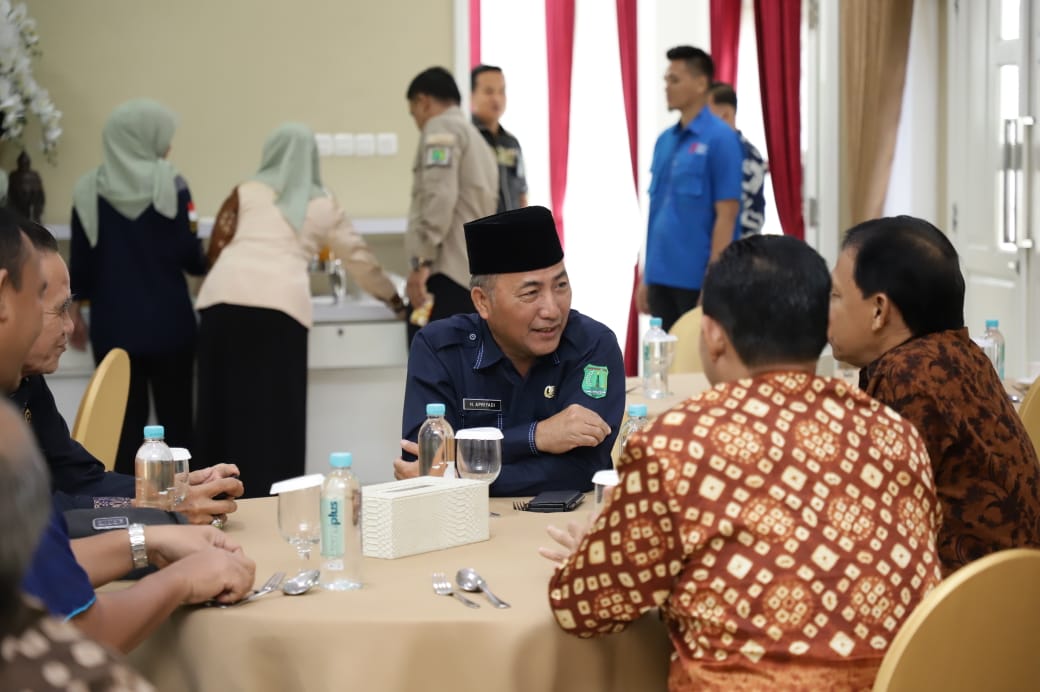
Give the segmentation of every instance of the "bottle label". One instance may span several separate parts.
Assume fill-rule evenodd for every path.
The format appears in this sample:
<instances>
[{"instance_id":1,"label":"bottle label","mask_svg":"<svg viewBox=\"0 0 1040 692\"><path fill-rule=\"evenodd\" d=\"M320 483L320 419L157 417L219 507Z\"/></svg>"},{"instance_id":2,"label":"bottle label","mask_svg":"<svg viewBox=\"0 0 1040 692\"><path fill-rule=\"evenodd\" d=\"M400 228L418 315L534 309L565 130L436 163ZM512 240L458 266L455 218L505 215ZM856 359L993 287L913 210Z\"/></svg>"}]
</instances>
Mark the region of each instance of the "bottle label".
<instances>
[{"instance_id":1,"label":"bottle label","mask_svg":"<svg viewBox=\"0 0 1040 692\"><path fill-rule=\"evenodd\" d=\"M345 551L344 539L343 514L343 498L337 497L321 497L321 553L324 558L342 558Z\"/></svg>"}]
</instances>

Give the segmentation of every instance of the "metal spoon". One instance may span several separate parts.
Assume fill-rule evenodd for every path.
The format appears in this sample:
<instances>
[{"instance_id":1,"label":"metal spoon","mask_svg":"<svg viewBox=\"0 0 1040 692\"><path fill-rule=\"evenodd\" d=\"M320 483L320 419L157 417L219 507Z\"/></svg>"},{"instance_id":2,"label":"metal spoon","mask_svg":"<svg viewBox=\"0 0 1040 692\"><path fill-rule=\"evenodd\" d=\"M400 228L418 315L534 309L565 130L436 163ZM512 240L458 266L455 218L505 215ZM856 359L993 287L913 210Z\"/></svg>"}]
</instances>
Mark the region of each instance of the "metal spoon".
<instances>
[{"instance_id":1,"label":"metal spoon","mask_svg":"<svg viewBox=\"0 0 1040 692\"><path fill-rule=\"evenodd\" d=\"M483 578L472 568L463 568L458 571L456 575L456 582L464 591L471 592L482 592L495 607L500 608L509 608L511 605L503 601L496 596L488 589L487 584Z\"/></svg>"},{"instance_id":2,"label":"metal spoon","mask_svg":"<svg viewBox=\"0 0 1040 692\"><path fill-rule=\"evenodd\" d=\"M282 590L286 595L293 596L300 595L305 593L318 583L320 578L320 571L316 569L301 572L285 582L282 586Z\"/></svg>"}]
</instances>

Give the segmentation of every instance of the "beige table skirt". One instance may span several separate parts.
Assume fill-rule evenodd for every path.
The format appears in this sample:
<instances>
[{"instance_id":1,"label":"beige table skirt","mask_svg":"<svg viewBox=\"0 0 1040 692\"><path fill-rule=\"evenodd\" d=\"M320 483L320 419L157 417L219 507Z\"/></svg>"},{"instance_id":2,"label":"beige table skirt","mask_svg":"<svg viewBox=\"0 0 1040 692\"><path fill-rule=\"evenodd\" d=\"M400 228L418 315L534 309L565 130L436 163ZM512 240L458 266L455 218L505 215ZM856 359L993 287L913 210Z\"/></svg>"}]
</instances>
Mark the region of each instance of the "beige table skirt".
<instances>
[{"instance_id":1,"label":"beige table skirt","mask_svg":"<svg viewBox=\"0 0 1040 692\"><path fill-rule=\"evenodd\" d=\"M552 544L545 532L546 525L586 517L591 501L572 514L534 514L514 511L509 500L492 500L492 508L503 516L491 519L491 541L395 560L364 559L364 590L339 593L316 590L296 598L278 592L233 609L182 608L131 655L131 662L163 692L182 690L272 692L340 690L359 692L431 690L487 692L600 691L632 692L665 690L670 649L665 628L654 613L643 618L622 634L584 641L563 633L552 618L547 601L547 583L554 566L536 554L537 547ZM257 562L257 585L278 569L294 574L302 566L293 549L278 536L275 499L265 498L242 501L227 530ZM512 609L494 609L479 594L480 609L468 609L454 599L433 594L429 575L437 570L452 575L466 565L478 569L498 596L511 603ZM310 566L319 566L315 554Z\"/></svg>"}]
</instances>

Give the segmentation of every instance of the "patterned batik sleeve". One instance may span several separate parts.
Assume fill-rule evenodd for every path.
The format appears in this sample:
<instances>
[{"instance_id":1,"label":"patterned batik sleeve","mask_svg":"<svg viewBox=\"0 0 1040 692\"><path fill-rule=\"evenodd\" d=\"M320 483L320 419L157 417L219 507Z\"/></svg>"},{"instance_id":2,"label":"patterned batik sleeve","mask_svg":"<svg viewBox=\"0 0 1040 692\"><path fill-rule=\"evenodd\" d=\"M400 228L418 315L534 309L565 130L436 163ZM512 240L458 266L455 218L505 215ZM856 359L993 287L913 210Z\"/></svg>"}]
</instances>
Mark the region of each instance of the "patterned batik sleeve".
<instances>
[{"instance_id":1,"label":"patterned batik sleeve","mask_svg":"<svg viewBox=\"0 0 1040 692\"><path fill-rule=\"evenodd\" d=\"M663 467L644 436L635 436L628 442L628 451L619 464L620 481L610 501L576 551L557 571L551 580L549 597L554 617L564 630L581 637L588 637L620 631L649 610L661 605L669 596L674 578L681 572L683 551L675 517L677 509L665 490Z\"/></svg>"}]
</instances>

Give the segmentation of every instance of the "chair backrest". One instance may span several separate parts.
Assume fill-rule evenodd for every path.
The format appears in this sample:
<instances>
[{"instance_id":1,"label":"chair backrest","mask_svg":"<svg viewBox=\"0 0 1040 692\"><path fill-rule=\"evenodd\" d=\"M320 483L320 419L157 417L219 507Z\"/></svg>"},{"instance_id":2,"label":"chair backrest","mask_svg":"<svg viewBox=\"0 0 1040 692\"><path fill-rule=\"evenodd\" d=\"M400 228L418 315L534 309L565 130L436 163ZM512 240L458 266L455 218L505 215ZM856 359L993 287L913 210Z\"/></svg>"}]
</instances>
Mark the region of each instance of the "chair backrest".
<instances>
[{"instance_id":1,"label":"chair backrest","mask_svg":"<svg viewBox=\"0 0 1040 692\"><path fill-rule=\"evenodd\" d=\"M1015 549L993 553L960 569L925 596L904 624L885 655L873 688L875 692L904 692L926 690L953 692L984 690L991 692L1034 689L1040 684L1040 562L1040 550Z\"/></svg>"},{"instance_id":2,"label":"chair backrest","mask_svg":"<svg viewBox=\"0 0 1040 692\"><path fill-rule=\"evenodd\" d=\"M702 308L698 306L682 315L673 325L669 331L671 335L676 336L678 340L670 373L703 372L699 349L700 327Z\"/></svg>"},{"instance_id":3,"label":"chair backrest","mask_svg":"<svg viewBox=\"0 0 1040 692\"><path fill-rule=\"evenodd\" d=\"M1040 377L1038 377L1029 388L1019 407L1019 414L1039 458L1040 456Z\"/></svg>"},{"instance_id":4,"label":"chair backrest","mask_svg":"<svg viewBox=\"0 0 1040 692\"><path fill-rule=\"evenodd\" d=\"M94 456L105 464L106 469L111 470L114 466L123 424L130 382L130 361L126 351L116 347L108 353L98 366L89 383L81 401L71 436L81 444Z\"/></svg>"}]
</instances>

